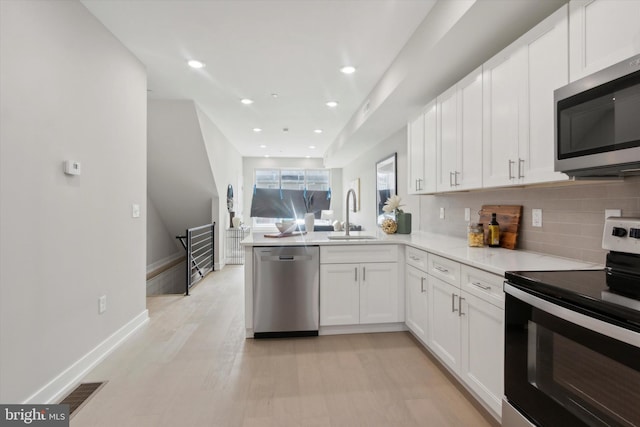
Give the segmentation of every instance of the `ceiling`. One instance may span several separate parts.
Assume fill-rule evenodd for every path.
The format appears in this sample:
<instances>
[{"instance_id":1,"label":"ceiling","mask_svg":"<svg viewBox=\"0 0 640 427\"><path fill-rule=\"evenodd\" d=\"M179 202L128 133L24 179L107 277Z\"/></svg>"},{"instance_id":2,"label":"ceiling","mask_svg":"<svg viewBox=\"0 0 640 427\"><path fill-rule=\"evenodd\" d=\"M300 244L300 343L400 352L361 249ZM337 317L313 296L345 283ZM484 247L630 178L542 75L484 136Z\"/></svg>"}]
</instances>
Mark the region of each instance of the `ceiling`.
<instances>
[{"instance_id":1,"label":"ceiling","mask_svg":"<svg viewBox=\"0 0 640 427\"><path fill-rule=\"evenodd\" d=\"M324 157L325 167L342 167L404 126L425 104L494 55L564 4L566 0L200 0L80 0L147 67L149 99L192 99L244 157ZM201 70L186 66L189 59L197 59L207 64ZM345 75L339 71L345 64L356 67L356 73ZM338 102L337 108L329 108L324 104L332 99ZM252 105L242 105L241 98L253 99Z\"/></svg>"},{"instance_id":2,"label":"ceiling","mask_svg":"<svg viewBox=\"0 0 640 427\"><path fill-rule=\"evenodd\" d=\"M192 99L243 156L304 157L321 157L345 127L433 6L436 0L215 0L203 1L81 0L84 5L147 67L149 99ZM192 58L206 63L203 69L192 69L186 65ZM339 71L345 64L356 67L356 73L345 75ZM254 104L242 105L241 98L251 98ZM338 101L336 108L326 107L326 101Z\"/></svg>"}]
</instances>

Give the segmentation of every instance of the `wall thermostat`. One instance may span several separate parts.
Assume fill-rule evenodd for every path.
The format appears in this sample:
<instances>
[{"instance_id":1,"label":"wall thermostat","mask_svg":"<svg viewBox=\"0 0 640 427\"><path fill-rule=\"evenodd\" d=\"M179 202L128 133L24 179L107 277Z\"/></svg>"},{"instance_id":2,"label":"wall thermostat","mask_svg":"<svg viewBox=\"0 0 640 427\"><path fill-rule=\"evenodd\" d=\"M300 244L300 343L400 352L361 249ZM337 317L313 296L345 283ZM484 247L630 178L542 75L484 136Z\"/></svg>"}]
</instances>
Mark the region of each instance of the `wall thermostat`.
<instances>
[{"instance_id":1,"label":"wall thermostat","mask_svg":"<svg viewBox=\"0 0 640 427\"><path fill-rule=\"evenodd\" d=\"M81 171L81 166L80 162L71 160L66 160L64 163L64 173L68 175L80 175Z\"/></svg>"}]
</instances>

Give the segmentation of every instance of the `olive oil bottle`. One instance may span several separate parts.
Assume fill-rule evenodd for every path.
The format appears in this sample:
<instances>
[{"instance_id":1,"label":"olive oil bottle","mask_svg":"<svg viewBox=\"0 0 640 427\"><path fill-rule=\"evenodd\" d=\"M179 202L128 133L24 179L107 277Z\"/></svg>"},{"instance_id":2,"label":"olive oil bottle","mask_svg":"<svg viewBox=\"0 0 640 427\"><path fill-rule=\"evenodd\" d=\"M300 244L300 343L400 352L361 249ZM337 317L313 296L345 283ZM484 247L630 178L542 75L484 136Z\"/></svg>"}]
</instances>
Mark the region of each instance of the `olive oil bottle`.
<instances>
[{"instance_id":1,"label":"olive oil bottle","mask_svg":"<svg viewBox=\"0 0 640 427\"><path fill-rule=\"evenodd\" d=\"M499 224L496 218L496 213L492 213L491 220L488 227L489 228L488 239L488 246L493 247L500 247L500 233Z\"/></svg>"}]
</instances>

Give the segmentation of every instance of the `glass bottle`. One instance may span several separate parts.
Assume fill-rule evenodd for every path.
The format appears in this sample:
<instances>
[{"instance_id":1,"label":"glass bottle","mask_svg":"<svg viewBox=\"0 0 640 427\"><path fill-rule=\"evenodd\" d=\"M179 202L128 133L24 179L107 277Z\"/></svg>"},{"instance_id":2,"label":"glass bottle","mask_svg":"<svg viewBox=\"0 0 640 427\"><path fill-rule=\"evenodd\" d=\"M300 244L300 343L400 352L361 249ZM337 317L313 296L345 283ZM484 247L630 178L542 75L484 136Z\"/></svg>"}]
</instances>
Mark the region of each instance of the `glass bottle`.
<instances>
[{"instance_id":1,"label":"glass bottle","mask_svg":"<svg viewBox=\"0 0 640 427\"><path fill-rule=\"evenodd\" d=\"M488 246L493 247L500 247L500 233L499 224L496 218L496 213L492 213L491 220L489 224L488 242Z\"/></svg>"}]
</instances>

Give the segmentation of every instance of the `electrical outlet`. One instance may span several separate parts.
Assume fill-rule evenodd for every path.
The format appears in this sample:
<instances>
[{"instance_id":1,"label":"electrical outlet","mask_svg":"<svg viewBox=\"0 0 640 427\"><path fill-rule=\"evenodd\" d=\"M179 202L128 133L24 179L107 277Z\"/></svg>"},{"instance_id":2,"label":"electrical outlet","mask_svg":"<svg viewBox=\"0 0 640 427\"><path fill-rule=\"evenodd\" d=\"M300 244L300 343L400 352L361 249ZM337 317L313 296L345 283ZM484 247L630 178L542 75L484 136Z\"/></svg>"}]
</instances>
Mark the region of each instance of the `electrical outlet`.
<instances>
[{"instance_id":1,"label":"electrical outlet","mask_svg":"<svg viewBox=\"0 0 640 427\"><path fill-rule=\"evenodd\" d=\"M440 208L439 218L441 219L445 219L445 208L443 207Z\"/></svg>"},{"instance_id":2,"label":"electrical outlet","mask_svg":"<svg viewBox=\"0 0 640 427\"><path fill-rule=\"evenodd\" d=\"M609 217L620 217L622 216L621 211L620 209L605 209L605 219Z\"/></svg>"},{"instance_id":3,"label":"electrical outlet","mask_svg":"<svg viewBox=\"0 0 640 427\"><path fill-rule=\"evenodd\" d=\"M470 221L470 208L466 208L465 207L464 212L465 221Z\"/></svg>"},{"instance_id":4,"label":"electrical outlet","mask_svg":"<svg viewBox=\"0 0 640 427\"><path fill-rule=\"evenodd\" d=\"M542 209L532 209L532 226L535 227L542 227Z\"/></svg>"},{"instance_id":5,"label":"electrical outlet","mask_svg":"<svg viewBox=\"0 0 640 427\"><path fill-rule=\"evenodd\" d=\"M102 295L104 296L99 297L99 314L101 314L105 312L107 308L107 299L106 295Z\"/></svg>"}]
</instances>

